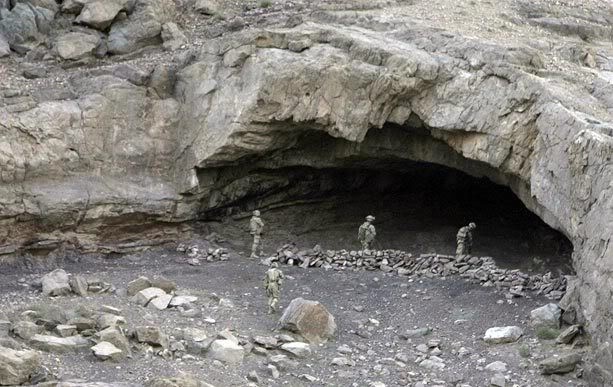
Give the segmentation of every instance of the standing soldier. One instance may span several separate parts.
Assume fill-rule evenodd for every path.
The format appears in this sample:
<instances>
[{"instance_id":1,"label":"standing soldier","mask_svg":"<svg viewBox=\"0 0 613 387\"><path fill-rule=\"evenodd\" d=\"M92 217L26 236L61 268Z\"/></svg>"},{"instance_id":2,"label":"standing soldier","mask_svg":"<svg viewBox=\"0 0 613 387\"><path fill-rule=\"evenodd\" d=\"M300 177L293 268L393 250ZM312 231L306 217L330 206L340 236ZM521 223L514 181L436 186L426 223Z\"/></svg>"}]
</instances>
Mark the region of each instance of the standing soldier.
<instances>
[{"instance_id":1,"label":"standing soldier","mask_svg":"<svg viewBox=\"0 0 613 387\"><path fill-rule=\"evenodd\" d=\"M260 210L254 210L253 215L250 221L250 234L253 235L253 241L251 254L250 258L258 258L257 251L259 248L260 254L262 254L261 239L262 231L263 233L264 223L260 217Z\"/></svg>"},{"instance_id":2,"label":"standing soldier","mask_svg":"<svg viewBox=\"0 0 613 387\"><path fill-rule=\"evenodd\" d=\"M458 232L456 237L457 243L456 256L470 255L473 241L473 237L472 233L475 228L476 230L476 224L472 222L467 226L461 227Z\"/></svg>"},{"instance_id":3,"label":"standing soldier","mask_svg":"<svg viewBox=\"0 0 613 387\"><path fill-rule=\"evenodd\" d=\"M375 217L371 215L368 215L365 222L359 227L358 234L358 239L362 246L362 250L370 250L375 239L376 235L376 231L374 226L372 223L375 219Z\"/></svg>"},{"instance_id":4,"label":"standing soldier","mask_svg":"<svg viewBox=\"0 0 613 387\"><path fill-rule=\"evenodd\" d=\"M277 309L277 305L279 301L280 293L280 288L284 279L284 275L280 269L278 269L278 262L273 262L270 269L266 273L264 280L264 286L268 300L268 314L276 313Z\"/></svg>"}]
</instances>

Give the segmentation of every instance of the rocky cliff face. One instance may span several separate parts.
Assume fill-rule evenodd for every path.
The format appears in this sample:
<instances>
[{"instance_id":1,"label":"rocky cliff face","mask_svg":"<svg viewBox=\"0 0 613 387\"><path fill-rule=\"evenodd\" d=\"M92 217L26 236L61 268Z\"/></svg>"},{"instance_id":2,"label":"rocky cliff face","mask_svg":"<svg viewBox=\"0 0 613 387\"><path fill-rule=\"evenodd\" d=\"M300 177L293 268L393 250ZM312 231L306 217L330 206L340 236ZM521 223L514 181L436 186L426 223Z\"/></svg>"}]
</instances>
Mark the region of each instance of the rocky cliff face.
<instances>
[{"instance_id":1,"label":"rocky cliff face","mask_svg":"<svg viewBox=\"0 0 613 387\"><path fill-rule=\"evenodd\" d=\"M502 7L484 6L478 15L462 9L451 12L449 19L432 19L425 4L392 5L367 12L316 12L306 22L242 31L194 44L174 54L155 54L156 60L59 71L55 84L32 82L20 89L19 82L4 91L0 113L0 253L8 257L24 251L47 251L68 243L86 250L123 251L171 239L182 221L194 219L212 210L225 209L274 192L276 200L293 196L288 178L278 171L291 167L348 168L364 165L374 168L403 168L403 159L443 164L509 186L532 211L572 240L577 277L563 304L587 324L601 353L590 375L595 384L612 378L613 308L613 245L610 241L613 230L613 60L611 20L596 2L588 7L539 7L537 3L519 1ZM144 45L157 43L159 20L151 34L135 32L123 48L137 40ZM131 25L127 20L157 13L143 10L110 27L109 44L114 31ZM495 29L471 18L495 16ZM449 4L439 0L431 5L443 13Z\"/></svg>"}]
</instances>

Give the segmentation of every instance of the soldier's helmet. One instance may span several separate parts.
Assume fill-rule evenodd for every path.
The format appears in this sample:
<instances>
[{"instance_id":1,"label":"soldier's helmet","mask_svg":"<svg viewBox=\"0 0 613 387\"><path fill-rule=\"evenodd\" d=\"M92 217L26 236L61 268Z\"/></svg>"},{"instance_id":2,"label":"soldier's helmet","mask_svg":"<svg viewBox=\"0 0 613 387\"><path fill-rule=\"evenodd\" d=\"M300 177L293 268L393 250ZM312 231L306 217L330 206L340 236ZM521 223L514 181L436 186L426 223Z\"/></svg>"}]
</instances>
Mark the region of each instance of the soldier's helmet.
<instances>
[{"instance_id":1,"label":"soldier's helmet","mask_svg":"<svg viewBox=\"0 0 613 387\"><path fill-rule=\"evenodd\" d=\"M366 216L366 220L369 221L374 221L375 219L375 217L371 215L367 215L369 216Z\"/></svg>"},{"instance_id":2,"label":"soldier's helmet","mask_svg":"<svg viewBox=\"0 0 613 387\"><path fill-rule=\"evenodd\" d=\"M260 211L258 210L254 210L253 213L254 216L260 216Z\"/></svg>"},{"instance_id":3,"label":"soldier's helmet","mask_svg":"<svg viewBox=\"0 0 613 387\"><path fill-rule=\"evenodd\" d=\"M271 267L274 268L278 268L278 262L275 261L271 263Z\"/></svg>"},{"instance_id":4,"label":"soldier's helmet","mask_svg":"<svg viewBox=\"0 0 613 387\"><path fill-rule=\"evenodd\" d=\"M469 223L469 228L474 229L476 229L476 224L474 222L470 222L472 223Z\"/></svg>"}]
</instances>

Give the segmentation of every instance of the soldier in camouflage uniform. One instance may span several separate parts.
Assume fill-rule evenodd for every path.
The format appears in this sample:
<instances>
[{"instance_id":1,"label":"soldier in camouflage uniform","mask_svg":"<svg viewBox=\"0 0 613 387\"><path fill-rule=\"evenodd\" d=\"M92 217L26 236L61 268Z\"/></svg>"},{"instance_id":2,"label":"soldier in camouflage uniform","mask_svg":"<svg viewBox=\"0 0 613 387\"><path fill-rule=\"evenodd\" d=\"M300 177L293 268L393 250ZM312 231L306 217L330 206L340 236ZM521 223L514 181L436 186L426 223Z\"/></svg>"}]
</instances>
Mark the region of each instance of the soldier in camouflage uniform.
<instances>
[{"instance_id":1,"label":"soldier in camouflage uniform","mask_svg":"<svg viewBox=\"0 0 613 387\"><path fill-rule=\"evenodd\" d=\"M372 223L375 219L375 217L371 215L368 215L365 222L359 227L358 234L358 239L362 246L362 250L370 250L375 239L376 235L376 231L374 226Z\"/></svg>"},{"instance_id":2,"label":"soldier in camouflage uniform","mask_svg":"<svg viewBox=\"0 0 613 387\"><path fill-rule=\"evenodd\" d=\"M476 224L472 222L467 226L465 226L459 229L456 238L457 243L456 256L470 255L472 249L473 237L472 233L475 228L476 230Z\"/></svg>"},{"instance_id":3,"label":"soldier in camouflage uniform","mask_svg":"<svg viewBox=\"0 0 613 387\"><path fill-rule=\"evenodd\" d=\"M260 217L260 210L255 210L252 217L250 221L250 233L253 237L253 241L251 253L251 258L258 258L257 252L258 248L260 251L260 255L262 254L261 237L264 227L264 223Z\"/></svg>"},{"instance_id":4,"label":"soldier in camouflage uniform","mask_svg":"<svg viewBox=\"0 0 613 387\"><path fill-rule=\"evenodd\" d=\"M278 269L278 262L273 262L270 269L266 273L264 280L264 286L268 300L268 314L276 313L277 309L277 305L279 301L280 293L280 288L284 279L284 275L280 269Z\"/></svg>"}]
</instances>

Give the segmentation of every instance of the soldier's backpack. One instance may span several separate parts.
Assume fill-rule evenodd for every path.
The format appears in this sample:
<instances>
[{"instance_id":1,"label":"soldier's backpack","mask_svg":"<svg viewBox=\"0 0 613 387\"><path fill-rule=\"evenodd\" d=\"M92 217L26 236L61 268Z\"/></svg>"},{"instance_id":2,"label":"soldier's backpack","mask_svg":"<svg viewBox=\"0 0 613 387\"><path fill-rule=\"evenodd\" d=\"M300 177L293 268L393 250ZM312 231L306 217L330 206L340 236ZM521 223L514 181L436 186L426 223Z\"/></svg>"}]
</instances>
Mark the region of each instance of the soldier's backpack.
<instances>
[{"instance_id":1,"label":"soldier's backpack","mask_svg":"<svg viewBox=\"0 0 613 387\"><path fill-rule=\"evenodd\" d=\"M368 226L368 225L366 222L359 227L358 234L358 240L363 241L366 239L366 234Z\"/></svg>"}]
</instances>

